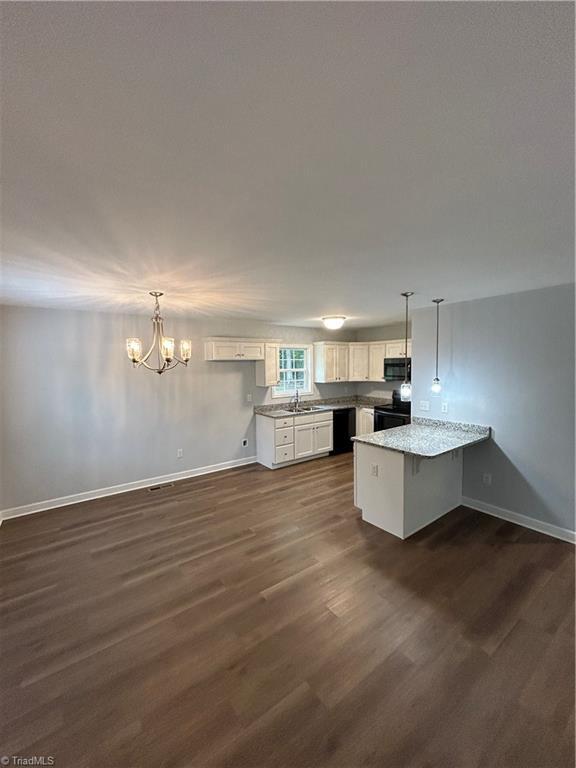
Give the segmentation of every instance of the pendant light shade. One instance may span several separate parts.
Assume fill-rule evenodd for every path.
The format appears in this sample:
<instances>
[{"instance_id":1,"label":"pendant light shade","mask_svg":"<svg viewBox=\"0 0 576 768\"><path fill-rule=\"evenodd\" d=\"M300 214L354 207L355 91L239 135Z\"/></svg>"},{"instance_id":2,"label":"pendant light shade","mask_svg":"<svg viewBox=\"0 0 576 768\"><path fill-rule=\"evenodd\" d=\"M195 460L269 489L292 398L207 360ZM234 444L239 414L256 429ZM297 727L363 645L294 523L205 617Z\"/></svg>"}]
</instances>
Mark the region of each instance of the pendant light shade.
<instances>
[{"instance_id":1,"label":"pendant light shade","mask_svg":"<svg viewBox=\"0 0 576 768\"><path fill-rule=\"evenodd\" d=\"M401 401L406 402L411 402L412 390L411 383L408 379L408 321L409 317L408 310L408 303L409 299L413 294L413 292L404 292L401 294L405 299L405 348L404 352L405 362L404 380L400 388L400 393Z\"/></svg>"},{"instance_id":2,"label":"pendant light shade","mask_svg":"<svg viewBox=\"0 0 576 768\"><path fill-rule=\"evenodd\" d=\"M443 298L433 299L433 301L436 305L436 339L435 362L435 375L430 390L432 395L439 396L442 390L442 386L439 378L438 371L439 341L439 306L444 300Z\"/></svg>"}]
</instances>

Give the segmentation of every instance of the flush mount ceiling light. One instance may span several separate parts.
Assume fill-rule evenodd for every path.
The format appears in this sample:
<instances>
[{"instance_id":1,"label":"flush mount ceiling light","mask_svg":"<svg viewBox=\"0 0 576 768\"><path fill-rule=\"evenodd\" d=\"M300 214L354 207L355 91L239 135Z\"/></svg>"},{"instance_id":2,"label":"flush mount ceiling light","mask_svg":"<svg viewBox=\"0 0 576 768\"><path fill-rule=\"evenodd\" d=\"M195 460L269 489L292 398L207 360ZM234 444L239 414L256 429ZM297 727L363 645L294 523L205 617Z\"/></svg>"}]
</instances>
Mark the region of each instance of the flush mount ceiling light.
<instances>
[{"instance_id":1,"label":"flush mount ceiling light","mask_svg":"<svg viewBox=\"0 0 576 768\"><path fill-rule=\"evenodd\" d=\"M442 388L438 373L439 338L439 305L445 300L442 298L433 299L433 301L436 305L436 343L435 366L435 377L433 380L431 387L431 393L434 395L440 395Z\"/></svg>"},{"instance_id":2,"label":"flush mount ceiling light","mask_svg":"<svg viewBox=\"0 0 576 768\"><path fill-rule=\"evenodd\" d=\"M322 321L325 327L330 330L336 330L340 329L343 325L347 317L341 316L329 316L327 317L323 317Z\"/></svg>"},{"instance_id":3,"label":"flush mount ceiling light","mask_svg":"<svg viewBox=\"0 0 576 768\"><path fill-rule=\"evenodd\" d=\"M408 379L408 357L407 353L408 349L408 322L409 318L408 307L409 298L414 294L408 291L401 294L405 299L405 353L404 351L405 363L404 380L400 388L401 401L407 402L411 401L412 390L410 381Z\"/></svg>"},{"instance_id":4,"label":"flush mount ceiling light","mask_svg":"<svg viewBox=\"0 0 576 768\"><path fill-rule=\"evenodd\" d=\"M142 352L142 343L140 339L132 337L126 339L126 351L129 358L135 368L142 366L159 374L174 368L179 364L186 366L191 357L191 339L184 339L180 340L180 358L175 356L175 338L164 336L163 319L160 314L159 297L163 296L163 292L151 291L150 295L154 297L155 301L154 313L151 319L153 324L153 339L150 347L143 357ZM157 366L151 365L147 362L156 350Z\"/></svg>"}]
</instances>

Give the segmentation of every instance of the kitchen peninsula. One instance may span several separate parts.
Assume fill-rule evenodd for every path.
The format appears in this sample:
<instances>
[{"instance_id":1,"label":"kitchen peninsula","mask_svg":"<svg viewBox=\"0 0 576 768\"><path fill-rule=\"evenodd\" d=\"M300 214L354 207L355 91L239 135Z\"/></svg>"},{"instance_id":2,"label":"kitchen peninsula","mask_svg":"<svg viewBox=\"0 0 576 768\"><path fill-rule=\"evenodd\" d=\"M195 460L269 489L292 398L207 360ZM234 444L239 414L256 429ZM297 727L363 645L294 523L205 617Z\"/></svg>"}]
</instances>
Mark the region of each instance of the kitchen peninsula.
<instances>
[{"instance_id":1,"label":"kitchen peninsula","mask_svg":"<svg viewBox=\"0 0 576 768\"><path fill-rule=\"evenodd\" d=\"M362 519L402 539L408 537L461 504L462 486L462 453L464 448L490 438L490 427L414 417L410 425L354 437L354 489L355 505L362 510Z\"/></svg>"}]
</instances>

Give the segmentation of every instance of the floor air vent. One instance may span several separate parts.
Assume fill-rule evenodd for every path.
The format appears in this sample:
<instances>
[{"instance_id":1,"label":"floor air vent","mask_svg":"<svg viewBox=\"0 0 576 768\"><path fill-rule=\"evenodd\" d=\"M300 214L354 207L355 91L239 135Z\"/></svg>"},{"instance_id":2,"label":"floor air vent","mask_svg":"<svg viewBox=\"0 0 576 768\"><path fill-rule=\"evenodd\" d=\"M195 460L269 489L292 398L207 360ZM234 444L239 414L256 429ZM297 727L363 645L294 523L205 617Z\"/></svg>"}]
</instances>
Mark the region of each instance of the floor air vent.
<instances>
[{"instance_id":1,"label":"floor air vent","mask_svg":"<svg viewBox=\"0 0 576 768\"><path fill-rule=\"evenodd\" d=\"M168 483L154 486L148 488L149 493L150 492L154 492L162 490L169 488L174 487L174 483L172 482Z\"/></svg>"}]
</instances>

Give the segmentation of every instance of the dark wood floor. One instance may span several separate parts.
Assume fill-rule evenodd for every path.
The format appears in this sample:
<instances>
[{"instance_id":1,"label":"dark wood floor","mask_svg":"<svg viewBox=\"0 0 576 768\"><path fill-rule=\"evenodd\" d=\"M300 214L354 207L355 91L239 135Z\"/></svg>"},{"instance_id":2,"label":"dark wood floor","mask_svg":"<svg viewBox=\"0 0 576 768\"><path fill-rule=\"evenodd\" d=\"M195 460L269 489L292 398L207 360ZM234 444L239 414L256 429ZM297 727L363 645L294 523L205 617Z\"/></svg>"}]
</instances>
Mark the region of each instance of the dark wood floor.
<instances>
[{"instance_id":1,"label":"dark wood floor","mask_svg":"<svg viewBox=\"0 0 576 768\"><path fill-rule=\"evenodd\" d=\"M139 768L178 766L381 768L571 768L574 764L574 559L572 546L461 507L404 543L362 522L352 503L351 455L320 460L272 472L255 465L178 483L175 487L155 492L139 491L6 522L0 530L1 553L2 727L0 753L55 756L55 766Z\"/></svg>"}]
</instances>

